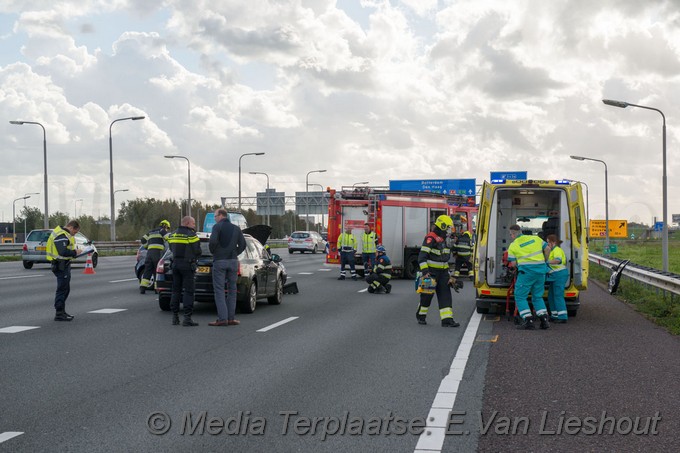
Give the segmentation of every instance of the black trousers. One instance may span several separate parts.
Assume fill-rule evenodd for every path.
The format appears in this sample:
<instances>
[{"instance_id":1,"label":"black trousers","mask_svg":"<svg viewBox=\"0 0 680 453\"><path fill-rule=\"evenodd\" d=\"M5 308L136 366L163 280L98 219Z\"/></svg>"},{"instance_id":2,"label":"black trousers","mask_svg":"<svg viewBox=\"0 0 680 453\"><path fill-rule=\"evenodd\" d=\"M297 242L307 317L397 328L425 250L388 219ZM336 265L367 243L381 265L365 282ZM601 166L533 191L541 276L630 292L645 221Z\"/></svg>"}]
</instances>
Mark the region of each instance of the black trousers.
<instances>
[{"instance_id":1,"label":"black trousers","mask_svg":"<svg viewBox=\"0 0 680 453\"><path fill-rule=\"evenodd\" d=\"M161 257L163 251L159 249L151 249L147 250L147 254L145 260L145 265L143 274L142 279L150 280L153 274L154 277L156 273L156 268Z\"/></svg>"},{"instance_id":2,"label":"black trousers","mask_svg":"<svg viewBox=\"0 0 680 453\"><path fill-rule=\"evenodd\" d=\"M372 273L366 277L366 282L370 285L372 285L376 287L384 286L389 283L391 279L381 274Z\"/></svg>"},{"instance_id":3,"label":"black trousers","mask_svg":"<svg viewBox=\"0 0 680 453\"><path fill-rule=\"evenodd\" d=\"M70 293L71 267L70 261L66 261L65 263L58 263L54 260L52 263L52 271L57 279L57 286L54 305L56 311L61 312L65 311L65 303ZM63 269L59 270L61 266Z\"/></svg>"},{"instance_id":4,"label":"black trousers","mask_svg":"<svg viewBox=\"0 0 680 453\"><path fill-rule=\"evenodd\" d=\"M451 309L452 305L452 299L451 290L448 285L449 275L448 270L432 270L431 268L430 273L431 277L435 278L436 282L436 286L435 291L440 311L445 308ZM429 307L435 294L428 294L420 293L420 306L425 307ZM442 320L446 317L451 317L451 315L442 315Z\"/></svg>"},{"instance_id":5,"label":"black trousers","mask_svg":"<svg viewBox=\"0 0 680 453\"><path fill-rule=\"evenodd\" d=\"M193 308L195 288L195 271L190 263L180 262L173 262L172 267L173 274L172 289L172 293L170 305L173 313L179 313L179 303L181 297L185 316L190 316L193 312Z\"/></svg>"}]
</instances>

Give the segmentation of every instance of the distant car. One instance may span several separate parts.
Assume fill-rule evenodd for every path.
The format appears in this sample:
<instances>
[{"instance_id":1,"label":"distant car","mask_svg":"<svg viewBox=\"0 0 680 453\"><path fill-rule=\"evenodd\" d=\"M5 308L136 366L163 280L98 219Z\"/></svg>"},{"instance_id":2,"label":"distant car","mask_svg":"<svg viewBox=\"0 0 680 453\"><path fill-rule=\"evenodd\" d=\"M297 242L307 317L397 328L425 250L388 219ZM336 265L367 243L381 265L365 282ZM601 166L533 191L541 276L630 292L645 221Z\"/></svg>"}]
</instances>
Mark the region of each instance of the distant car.
<instances>
[{"instance_id":1,"label":"distant car","mask_svg":"<svg viewBox=\"0 0 680 453\"><path fill-rule=\"evenodd\" d=\"M301 253L308 251L312 253L316 253L325 250L326 243L320 234L314 231L295 231L288 239L288 252L291 254L298 250Z\"/></svg>"},{"instance_id":2,"label":"distant car","mask_svg":"<svg viewBox=\"0 0 680 453\"><path fill-rule=\"evenodd\" d=\"M22 248L22 261L25 269L31 269L35 263L48 263L46 252L46 246L50 235L54 229L39 229L30 231ZM93 243L82 233L78 232L75 236L76 248L84 248L91 245L94 249L92 256L92 265L94 269L97 265L98 261L98 253ZM87 255L76 259L72 262L81 263L85 263L87 259Z\"/></svg>"},{"instance_id":3,"label":"distant car","mask_svg":"<svg viewBox=\"0 0 680 453\"><path fill-rule=\"evenodd\" d=\"M252 313L256 308L258 300L266 298L269 304L276 305L281 304L283 299L283 288L287 279L287 274L279 255L270 253L264 246L271 232L271 226L258 225L243 230L247 246L245 251L238 256L239 268L237 282L237 308L243 313ZM195 277L195 301L202 302L214 303L214 290L212 280L212 264L213 258L208 246L210 233L199 232L202 254L197 263L197 271ZM159 262L156 271L157 275L155 286L159 296L159 305L162 310L166 311L170 310L170 302L172 290L172 252L168 249ZM227 292L226 281L224 291Z\"/></svg>"}]
</instances>

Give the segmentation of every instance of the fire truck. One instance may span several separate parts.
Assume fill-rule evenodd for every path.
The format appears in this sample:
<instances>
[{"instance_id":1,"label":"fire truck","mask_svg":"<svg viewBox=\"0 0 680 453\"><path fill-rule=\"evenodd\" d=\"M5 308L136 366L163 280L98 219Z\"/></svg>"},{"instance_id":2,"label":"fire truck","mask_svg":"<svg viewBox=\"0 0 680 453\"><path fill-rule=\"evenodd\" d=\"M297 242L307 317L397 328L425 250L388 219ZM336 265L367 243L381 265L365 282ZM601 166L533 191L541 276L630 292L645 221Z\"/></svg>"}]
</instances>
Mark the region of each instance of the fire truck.
<instances>
[{"instance_id":1,"label":"fire truck","mask_svg":"<svg viewBox=\"0 0 680 453\"><path fill-rule=\"evenodd\" d=\"M344 187L339 191L329 188L329 210L328 233L329 250L326 261L333 264L340 264L337 242L339 236L348 226L356 238L358 246L356 258L356 263L361 266L362 238L365 222L376 232L380 243L384 246L392 264L394 274L412 280L419 268L417 258L424 237L430 230L436 218L443 213L451 216L454 222L470 232L474 232L474 223L477 210L474 196L451 195L428 192L413 192L391 191L385 187L365 187Z\"/></svg>"}]
</instances>

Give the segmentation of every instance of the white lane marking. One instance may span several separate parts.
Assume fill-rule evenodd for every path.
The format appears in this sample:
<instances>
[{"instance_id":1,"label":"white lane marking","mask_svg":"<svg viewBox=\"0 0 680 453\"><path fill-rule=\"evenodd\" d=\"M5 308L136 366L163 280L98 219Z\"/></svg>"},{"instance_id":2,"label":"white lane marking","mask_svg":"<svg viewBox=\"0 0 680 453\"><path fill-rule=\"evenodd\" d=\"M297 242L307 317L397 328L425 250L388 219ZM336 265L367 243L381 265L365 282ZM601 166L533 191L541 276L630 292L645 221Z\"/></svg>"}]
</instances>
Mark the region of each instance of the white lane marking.
<instances>
[{"instance_id":1,"label":"white lane marking","mask_svg":"<svg viewBox=\"0 0 680 453\"><path fill-rule=\"evenodd\" d=\"M87 313L106 314L110 314L125 311L128 309L97 309L99 310L90 311Z\"/></svg>"},{"instance_id":2,"label":"white lane marking","mask_svg":"<svg viewBox=\"0 0 680 453\"><path fill-rule=\"evenodd\" d=\"M138 279L136 278L128 278L130 279L126 279L110 281L108 282L110 283L126 282L131 281L138 281Z\"/></svg>"},{"instance_id":3,"label":"white lane marking","mask_svg":"<svg viewBox=\"0 0 680 453\"><path fill-rule=\"evenodd\" d=\"M299 272L298 275L313 275L313 273L311 272Z\"/></svg>"},{"instance_id":4,"label":"white lane marking","mask_svg":"<svg viewBox=\"0 0 680 453\"><path fill-rule=\"evenodd\" d=\"M290 317L283 320L263 328L256 331L257 332L266 332L282 325L292 321L298 319L298 317Z\"/></svg>"},{"instance_id":5,"label":"white lane marking","mask_svg":"<svg viewBox=\"0 0 680 453\"><path fill-rule=\"evenodd\" d=\"M364 289L358 291L359 293L366 292L368 288L364 288Z\"/></svg>"},{"instance_id":6,"label":"white lane marking","mask_svg":"<svg viewBox=\"0 0 680 453\"><path fill-rule=\"evenodd\" d=\"M2 443L10 439L18 436L24 434L24 432L2 432L4 433L0 433L0 443Z\"/></svg>"},{"instance_id":7,"label":"white lane marking","mask_svg":"<svg viewBox=\"0 0 680 453\"><path fill-rule=\"evenodd\" d=\"M317 271L325 272L329 272L333 270L328 268L324 268L322 269L317 269Z\"/></svg>"},{"instance_id":8,"label":"white lane marking","mask_svg":"<svg viewBox=\"0 0 680 453\"><path fill-rule=\"evenodd\" d=\"M18 276L4 277L0 277L0 280L19 279L27 278L31 278L40 277L44 275L42 274L34 274L32 275Z\"/></svg>"},{"instance_id":9,"label":"white lane marking","mask_svg":"<svg viewBox=\"0 0 680 453\"><path fill-rule=\"evenodd\" d=\"M470 320L450 368L450 373L443 378L428 415L425 429L419 437L414 453L424 453L441 452L445 438L449 412L453 409L457 394L459 385L462 380L464 372L476 335L482 316L474 311Z\"/></svg>"},{"instance_id":10,"label":"white lane marking","mask_svg":"<svg viewBox=\"0 0 680 453\"><path fill-rule=\"evenodd\" d=\"M29 330L37 329L41 327L38 326L12 326L0 329L0 333L17 333Z\"/></svg>"}]
</instances>

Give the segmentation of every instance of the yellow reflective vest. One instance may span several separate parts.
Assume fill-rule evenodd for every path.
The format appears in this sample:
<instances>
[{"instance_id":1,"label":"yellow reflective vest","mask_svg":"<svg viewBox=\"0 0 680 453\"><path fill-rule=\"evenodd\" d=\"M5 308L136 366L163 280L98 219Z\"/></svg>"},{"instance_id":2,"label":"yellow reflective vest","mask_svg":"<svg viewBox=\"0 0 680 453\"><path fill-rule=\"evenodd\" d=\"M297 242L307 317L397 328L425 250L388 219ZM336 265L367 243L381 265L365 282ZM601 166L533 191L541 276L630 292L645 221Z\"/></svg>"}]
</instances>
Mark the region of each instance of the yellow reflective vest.
<instances>
[{"instance_id":1,"label":"yellow reflective vest","mask_svg":"<svg viewBox=\"0 0 680 453\"><path fill-rule=\"evenodd\" d=\"M67 250L76 250L75 243L75 239L69 232L69 231L57 226L50 235L46 247L46 257L48 261L58 260L71 260L75 258L75 256L64 256L60 255L56 246L55 241L57 238L63 235L68 241Z\"/></svg>"},{"instance_id":2,"label":"yellow reflective vest","mask_svg":"<svg viewBox=\"0 0 680 453\"><path fill-rule=\"evenodd\" d=\"M362 234L362 253L376 253L376 248L377 236L375 232L371 231L371 232Z\"/></svg>"},{"instance_id":3,"label":"yellow reflective vest","mask_svg":"<svg viewBox=\"0 0 680 453\"><path fill-rule=\"evenodd\" d=\"M353 234L349 233L342 233L339 237L337 243L337 249L342 252L355 252L357 245L357 241Z\"/></svg>"}]
</instances>

